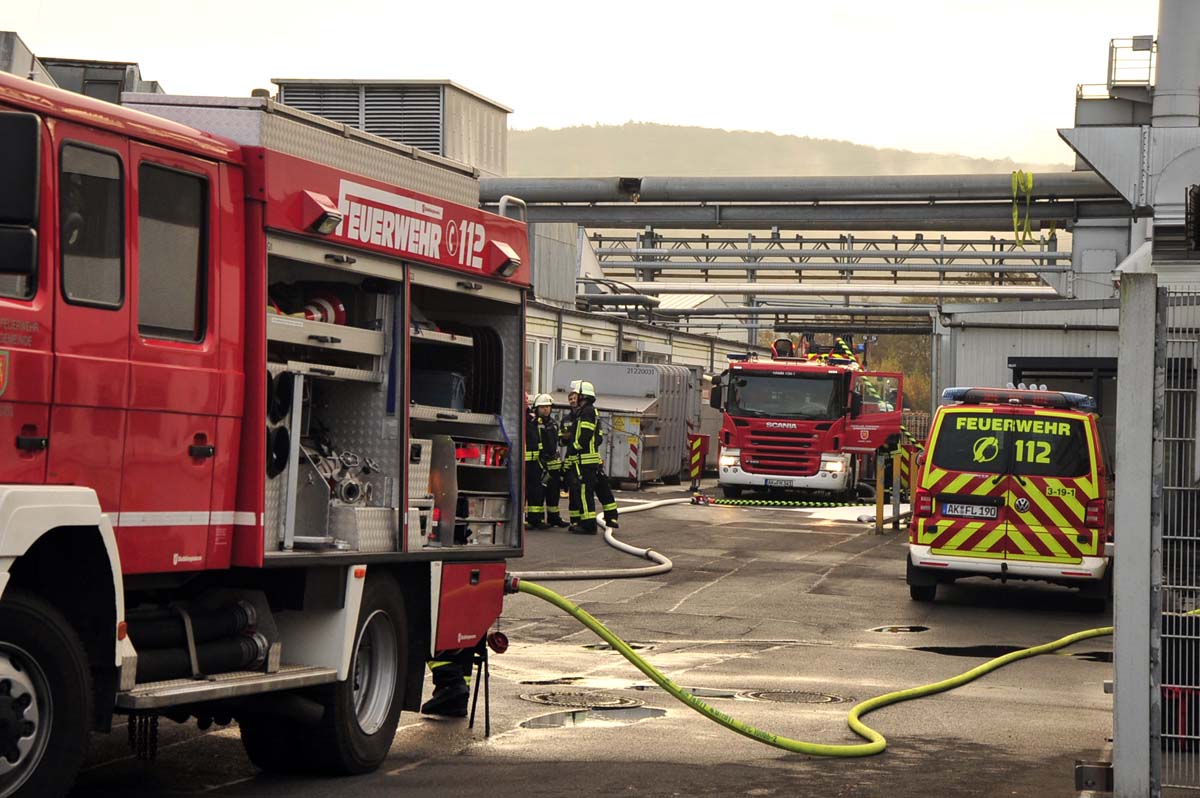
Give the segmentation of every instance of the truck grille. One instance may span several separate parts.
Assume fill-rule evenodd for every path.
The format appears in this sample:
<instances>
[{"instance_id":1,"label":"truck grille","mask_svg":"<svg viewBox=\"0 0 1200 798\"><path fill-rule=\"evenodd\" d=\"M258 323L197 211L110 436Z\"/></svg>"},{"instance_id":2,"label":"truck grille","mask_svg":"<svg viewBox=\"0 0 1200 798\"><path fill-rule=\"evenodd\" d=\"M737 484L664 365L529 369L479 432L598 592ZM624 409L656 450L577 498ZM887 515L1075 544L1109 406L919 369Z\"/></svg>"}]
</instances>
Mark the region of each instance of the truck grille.
<instances>
[{"instance_id":1,"label":"truck grille","mask_svg":"<svg viewBox=\"0 0 1200 798\"><path fill-rule=\"evenodd\" d=\"M746 471L796 476L810 476L816 474L820 460L817 436L811 432L769 429L751 431L748 435L748 444L742 448L742 466Z\"/></svg>"}]
</instances>

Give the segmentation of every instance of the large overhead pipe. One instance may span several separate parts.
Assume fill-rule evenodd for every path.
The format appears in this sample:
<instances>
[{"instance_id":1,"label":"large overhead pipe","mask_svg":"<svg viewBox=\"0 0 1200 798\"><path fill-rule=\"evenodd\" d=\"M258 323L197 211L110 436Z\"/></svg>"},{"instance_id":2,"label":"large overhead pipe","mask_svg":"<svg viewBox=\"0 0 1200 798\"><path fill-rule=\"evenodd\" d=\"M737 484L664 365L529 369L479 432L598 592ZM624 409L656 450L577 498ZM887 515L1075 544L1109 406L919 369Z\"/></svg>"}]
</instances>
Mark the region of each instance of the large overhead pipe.
<instances>
[{"instance_id":1,"label":"large overhead pipe","mask_svg":"<svg viewBox=\"0 0 1200 798\"><path fill-rule=\"evenodd\" d=\"M485 178L481 179L481 202L494 204L505 194L516 196L529 203L685 202L839 202L1012 200L1012 179L1009 173L978 175L928 175L808 177L730 177L546 178L524 177ZM1111 187L1093 172L1055 172L1035 175L1033 199L1090 199L1117 198Z\"/></svg>"},{"instance_id":2,"label":"large overhead pipe","mask_svg":"<svg viewBox=\"0 0 1200 798\"><path fill-rule=\"evenodd\" d=\"M528 221L535 223L573 223L592 228L629 229L650 226L662 229L712 229L865 230L1012 231L1012 200L1005 202L914 204L780 205L664 205L642 204L582 206L550 205L530 205ZM1061 226L1079 219L1115 219L1132 217L1130 206L1123 201L1092 200L1084 202L1047 201L1031 204L1028 214L1031 226L1038 229L1050 223Z\"/></svg>"},{"instance_id":3,"label":"large overhead pipe","mask_svg":"<svg viewBox=\"0 0 1200 798\"><path fill-rule=\"evenodd\" d=\"M1156 127L1196 127L1200 122L1200 48L1196 44L1200 37L1200 4L1192 0L1160 0L1155 79L1152 109L1152 124Z\"/></svg>"},{"instance_id":4,"label":"large overhead pipe","mask_svg":"<svg viewBox=\"0 0 1200 798\"><path fill-rule=\"evenodd\" d=\"M723 296L884 296L889 297L910 296L963 297L1054 298L1060 296L1054 288L1042 285L968 285L935 283L918 285L904 284L842 282L782 283L722 283L718 285L701 282L633 282L628 286L638 293L654 295L667 294L717 294Z\"/></svg>"},{"instance_id":5,"label":"large overhead pipe","mask_svg":"<svg viewBox=\"0 0 1200 798\"><path fill-rule=\"evenodd\" d=\"M756 305L752 306L709 307L685 309L681 308L659 308L654 311L655 317L666 316L699 316L714 317L727 316L734 317L776 315L814 315L892 317L927 317L938 309L931 305L915 305L905 308L877 307L870 305L847 306L823 305Z\"/></svg>"}]
</instances>

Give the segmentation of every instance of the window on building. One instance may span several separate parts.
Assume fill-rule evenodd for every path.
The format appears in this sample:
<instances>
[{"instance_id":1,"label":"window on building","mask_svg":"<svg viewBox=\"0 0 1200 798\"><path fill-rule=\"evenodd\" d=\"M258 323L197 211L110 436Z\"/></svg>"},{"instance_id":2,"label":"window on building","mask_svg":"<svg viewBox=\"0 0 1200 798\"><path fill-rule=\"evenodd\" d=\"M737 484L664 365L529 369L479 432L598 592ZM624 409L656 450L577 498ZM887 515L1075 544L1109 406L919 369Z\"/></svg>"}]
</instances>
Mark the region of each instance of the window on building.
<instances>
[{"instance_id":1,"label":"window on building","mask_svg":"<svg viewBox=\"0 0 1200 798\"><path fill-rule=\"evenodd\" d=\"M65 145L62 150L60 160L60 239L62 286L64 297L69 303L112 308L120 308L123 298L123 231L124 221L120 162L116 155L74 145Z\"/></svg>"},{"instance_id":2,"label":"window on building","mask_svg":"<svg viewBox=\"0 0 1200 798\"><path fill-rule=\"evenodd\" d=\"M189 341L202 341L205 332L206 280L206 220L207 182L204 178L149 164L139 166L138 255L138 330L150 337Z\"/></svg>"}]
</instances>

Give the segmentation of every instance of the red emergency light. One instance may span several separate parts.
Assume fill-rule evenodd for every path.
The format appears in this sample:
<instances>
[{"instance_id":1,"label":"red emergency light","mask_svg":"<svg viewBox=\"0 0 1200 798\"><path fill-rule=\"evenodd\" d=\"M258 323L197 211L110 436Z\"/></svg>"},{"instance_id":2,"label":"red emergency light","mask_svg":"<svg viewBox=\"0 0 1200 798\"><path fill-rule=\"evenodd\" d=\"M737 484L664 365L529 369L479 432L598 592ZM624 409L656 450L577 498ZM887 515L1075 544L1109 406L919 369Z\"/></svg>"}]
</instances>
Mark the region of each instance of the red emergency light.
<instances>
[{"instance_id":1,"label":"red emergency light","mask_svg":"<svg viewBox=\"0 0 1200 798\"><path fill-rule=\"evenodd\" d=\"M1032 406L1095 412L1097 407L1094 397L1078 393L1004 388L975 388L957 387L945 389L942 394L943 403L1028 405Z\"/></svg>"}]
</instances>

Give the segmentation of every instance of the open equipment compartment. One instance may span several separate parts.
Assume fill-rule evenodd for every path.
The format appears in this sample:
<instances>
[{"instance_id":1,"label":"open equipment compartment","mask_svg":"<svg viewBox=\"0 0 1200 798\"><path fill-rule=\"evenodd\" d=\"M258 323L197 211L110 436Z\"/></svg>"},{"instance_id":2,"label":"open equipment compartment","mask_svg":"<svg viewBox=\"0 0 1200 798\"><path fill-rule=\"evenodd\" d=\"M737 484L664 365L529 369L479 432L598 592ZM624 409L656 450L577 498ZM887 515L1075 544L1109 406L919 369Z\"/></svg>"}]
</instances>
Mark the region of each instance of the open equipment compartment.
<instances>
[{"instance_id":1,"label":"open equipment compartment","mask_svg":"<svg viewBox=\"0 0 1200 798\"><path fill-rule=\"evenodd\" d=\"M370 274L338 267L343 263L358 264L361 254L343 262L328 257L328 246L315 252L298 241L272 240L271 253L267 260L267 476L264 515L264 549L267 554L300 550L395 552L403 549L400 537L402 502L400 486L404 477L397 395L400 370L389 367L395 348L396 312L402 306L404 265L374 258Z\"/></svg>"},{"instance_id":2,"label":"open equipment compartment","mask_svg":"<svg viewBox=\"0 0 1200 798\"><path fill-rule=\"evenodd\" d=\"M521 301L520 292L497 285L451 278L415 268L410 271L409 349L410 431L413 441L430 440L430 522L424 546L516 546L520 545L521 478L519 457L523 398L506 376L520 371L521 346L505 346L503 342L524 340L520 316L512 311ZM410 482L410 507L415 498Z\"/></svg>"}]
</instances>

